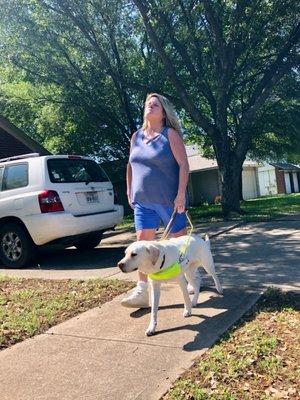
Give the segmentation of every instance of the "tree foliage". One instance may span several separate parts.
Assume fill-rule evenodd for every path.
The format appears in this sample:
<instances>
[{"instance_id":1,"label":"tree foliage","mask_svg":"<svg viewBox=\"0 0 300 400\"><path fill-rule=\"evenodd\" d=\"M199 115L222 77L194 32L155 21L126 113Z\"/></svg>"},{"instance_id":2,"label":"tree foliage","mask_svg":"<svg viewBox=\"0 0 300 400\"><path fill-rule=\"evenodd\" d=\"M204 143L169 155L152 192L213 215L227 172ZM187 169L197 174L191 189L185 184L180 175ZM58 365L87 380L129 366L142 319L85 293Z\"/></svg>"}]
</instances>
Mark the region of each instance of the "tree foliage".
<instances>
[{"instance_id":1,"label":"tree foliage","mask_svg":"<svg viewBox=\"0 0 300 400\"><path fill-rule=\"evenodd\" d=\"M156 91L166 95L174 102L191 137L200 141L207 154L215 153L222 177L223 212L239 211L240 176L243 162L248 152L256 157L278 156L283 157L293 154L299 130L299 38L300 34L299 13L300 4L292 0L256 0L249 2L245 0L167 0L163 2L156 0L89 0L0 0L3 17L0 22L2 70L6 76L6 86L0 85L0 102L5 112L22 122L32 135L37 135L51 149L98 155L107 158L125 158L128 153L128 138L140 123L143 101L147 92Z\"/></svg>"},{"instance_id":2,"label":"tree foliage","mask_svg":"<svg viewBox=\"0 0 300 400\"><path fill-rule=\"evenodd\" d=\"M160 57L170 80L182 104L194 122L207 134L215 152L222 178L222 206L225 214L235 211L240 212L239 195L240 191L242 164L254 141L256 119L282 78L291 73L299 66L299 40L300 36L299 5L290 0L283 1L269 0L248 2L244 0L230 1L213 0L193 1L169 1L162 3L156 0L133 0L140 12L146 29L153 45Z\"/></svg>"},{"instance_id":3,"label":"tree foliage","mask_svg":"<svg viewBox=\"0 0 300 400\"><path fill-rule=\"evenodd\" d=\"M96 2L93 6L84 1L69 2L65 1L3 1L3 15L1 36L4 42L4 61L10 60L14 67L23 72L23 79L35 87L55 87L55 93L49 91L47 95L39 96L39 103L45 106L51 104L54 108L52 117L59 119L52 127L59 124L59 128L51 139L58 146L58 150L69 149L80 153L98 154L103 148L108 156L123 157L128 150L128 133L135 129L139 108L136 104L132 105L132 94L127 83L127 62L131 51L133 39L122 31L123 22L119 18L121 3L110 1L109 12L101 2ZM48 123L42 119L48 116L44 114L38 118L47 130ZM123 19L131 17L121 13ZM65 139L59 144L62 135ZM59 122L61 116L65 121Z\"/></svg>"}]
</instances>

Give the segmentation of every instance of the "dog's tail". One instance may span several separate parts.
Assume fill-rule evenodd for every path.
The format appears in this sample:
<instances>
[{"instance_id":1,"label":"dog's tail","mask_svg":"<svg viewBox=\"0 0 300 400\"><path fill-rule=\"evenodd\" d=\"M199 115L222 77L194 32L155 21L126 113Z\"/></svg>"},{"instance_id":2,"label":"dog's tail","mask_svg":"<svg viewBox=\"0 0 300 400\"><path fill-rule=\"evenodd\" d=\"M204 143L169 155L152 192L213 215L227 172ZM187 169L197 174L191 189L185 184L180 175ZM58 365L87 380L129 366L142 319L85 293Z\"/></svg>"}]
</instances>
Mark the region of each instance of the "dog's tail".
<instances>
[{"instance_id":1,"label":"dog's tail","mask_svg":"<svg viewBox=\"0 0 300 400\"><path fill-rule=\"evenodd\" d=\"M210 240L208 234L206 234L205 237L205 241L207 244L210 249Z\"/></svg>"}]
</instances>

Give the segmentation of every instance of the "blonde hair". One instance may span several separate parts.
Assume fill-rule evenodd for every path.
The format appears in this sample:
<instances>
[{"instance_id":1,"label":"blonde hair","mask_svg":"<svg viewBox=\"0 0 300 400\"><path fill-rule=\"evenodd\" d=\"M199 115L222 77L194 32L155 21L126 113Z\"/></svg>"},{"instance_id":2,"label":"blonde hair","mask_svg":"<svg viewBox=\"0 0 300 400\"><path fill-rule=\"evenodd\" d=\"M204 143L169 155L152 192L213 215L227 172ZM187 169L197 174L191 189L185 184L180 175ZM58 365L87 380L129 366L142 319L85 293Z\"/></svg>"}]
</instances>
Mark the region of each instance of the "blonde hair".
<instances>
[{"instance_id":1,"label":"blonde hair","mask_svg":"<svg viewBox=\"0 0 300 400\"><path fill-rule=\"evenodd\" d=\"M153 97L156 97L159 101L163 109L164 119L165 126L172 128L175 130L182 136L182 131L180 123L177 115L174 108L173 104L165 97L156 93L151 93L149 94L148 94L145 102L145 106L149 100ZM146 130L148 126L148 122L145 118L145 109L144 112L144 118L142 128L144 130Z\"/></svg>"}]
</instances>

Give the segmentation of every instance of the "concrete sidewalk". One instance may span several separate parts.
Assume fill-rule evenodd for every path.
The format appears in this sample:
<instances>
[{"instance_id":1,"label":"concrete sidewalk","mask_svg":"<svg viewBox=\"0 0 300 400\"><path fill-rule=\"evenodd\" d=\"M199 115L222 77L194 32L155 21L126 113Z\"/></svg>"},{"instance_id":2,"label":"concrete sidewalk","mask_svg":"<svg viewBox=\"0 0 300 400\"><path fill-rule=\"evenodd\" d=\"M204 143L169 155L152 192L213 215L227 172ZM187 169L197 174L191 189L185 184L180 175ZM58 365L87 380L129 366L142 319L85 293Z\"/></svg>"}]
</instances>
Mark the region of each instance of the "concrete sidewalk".
<instances>
[{"instance_id":1,"label":"concrete sidewalk","mask_svg":"<svg viewBox=\"0 0 300 400\"><path fill-rule=\"evenodd\" d=\"M272 285L285 289L300 290L299 259L300 242L299 225L300 217L292 220L250 224L241 226L213 238L212 246L217 268L224 287L224 296L220 296L213 290L210 278L205 278L205 285L211 288L200 292L200 303L190 318L183 318L182 296L177 285L169 284L163 286L159 313L157 334L149 338L143 335L149 321L149 310L131 310L120 307L120 297L115 299L99 308L95 308L52 328L46 333L20 343L0 352L0 400L7 400L93 400L97 399L114 400L158 400L184 370L190 367L196 357L200 355L210 346L253 305L265 287Z\"/></svg>"},{"instance_id":2,"label":"concrete sidewalk","mask_svg":"<svg viewBox=\"0 0 300 400\"><path fill-rule=\"evenodd\" d=\"M100 308L95 308L51 329L46 333L16 345L9 349L0 352L0 400L99 400L134 400L158 399L163 395L170 385L185 369L190 367L195 357L200 355L257 300L258 292L242 288L226 288L223 299L213 292L205 292L201 294L201 305L193 311L193 315L187 319L182 317L183 307L178 285L164 285L159 313L159 323L158 334L149 338L144 335L149 319L149 310L131 311L120 306L120 298L116 298Z\"/></svg>"}]
</instances>

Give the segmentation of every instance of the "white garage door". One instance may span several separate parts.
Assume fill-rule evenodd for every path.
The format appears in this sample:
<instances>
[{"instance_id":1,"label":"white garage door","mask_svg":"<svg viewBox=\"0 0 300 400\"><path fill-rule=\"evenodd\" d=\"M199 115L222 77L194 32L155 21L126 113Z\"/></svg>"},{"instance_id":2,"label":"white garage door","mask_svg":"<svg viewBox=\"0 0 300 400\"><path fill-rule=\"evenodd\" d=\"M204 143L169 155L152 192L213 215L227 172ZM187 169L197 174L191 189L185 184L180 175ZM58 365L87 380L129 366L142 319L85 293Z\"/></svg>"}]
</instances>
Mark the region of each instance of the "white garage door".
<instances>
[{"instance_id":1,"label":"white garage door","mask_svg":"<svg viewBox=\"0 0 300 400\"><path fill-rule=\"evenodd\" d=\"M272 169L264 170L259 170L258 173L259 184L260 194L262 196L277 194L278 193L276 179L275 169L273 167Z\"/></svg>"},{"instance_id":2,"label":"white garage door","mask_svg":"<svg viewBox=\"0 0 300 400\"><path fill-rule=\"evenodd\" d=\"M291 189L290 177L289 173L284 173L285 183L286 189L286 193L289 194L292 192Z\"/></svg>"},{"instance_id":3,"label":"white garage door","mask_svg":"<svg viewBox=\"0 0 300 400\"><path fill-rule=\"evenodd\" d=\"M246 169L242 171L242 188L243 196L244 200L250 199L258 197L257 185L256 181L255 170L253 169Z\"/></svg>"}]
</instances>

